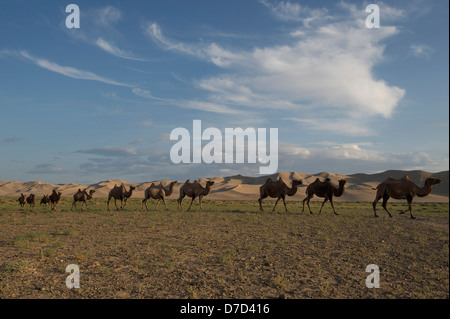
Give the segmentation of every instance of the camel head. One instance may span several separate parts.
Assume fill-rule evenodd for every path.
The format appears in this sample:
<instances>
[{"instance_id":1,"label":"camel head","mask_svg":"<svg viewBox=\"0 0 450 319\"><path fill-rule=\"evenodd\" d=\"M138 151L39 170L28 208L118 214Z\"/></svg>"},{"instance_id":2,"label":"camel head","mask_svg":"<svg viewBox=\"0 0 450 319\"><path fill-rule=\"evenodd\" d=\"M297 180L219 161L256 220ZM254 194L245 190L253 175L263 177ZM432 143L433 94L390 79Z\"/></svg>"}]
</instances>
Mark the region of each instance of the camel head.
<instances>
[{"instance_id":1,"label":"camel head","mask_svg":"<svg viewBox=\"0 0 450 319\"><path fill-rule=\"evenodd\" d=\"M302 184L302 180L293 180L292 183L292 185L301 185Z\"/></svg>"},{"instance_id":2,"label":"camel head","mask_svg":"<svg viewBox=\"0 0 450 319\"><path fill-rule=\"evenodd\" d=\"M344 186L346 184L346 180L342 179L337 182L339 182L339 186Z\"/></svg>"},{"instance_id":3,"label":"camel head","mask_svg":"<svg viewBox=\"0 0 450 319\"><path fill-rule=\"evenodd\" d=\"M130 191L132 191L136 189L136 187L132 186L130 186Z\"/></svg>"},{"instance_id":4,"label":"camel head","mask_svg":"<svg viewBox=\"0 0 450 319\"><path fill-rule=\"evenodd\" d=\"M210 186L214 185L215 182L213 181L207 181L206 186Z\"/></svg>"},{"instance_id":5,"label":"camel head","mask_svg":"<svg viewBox=\"0 0 450 319\"><path fill-rule=\"evenodd\" d=\"M427 178L425 182L425 185L429 185L430 186L441 183L441 180L439 179L434 178L430 177L431 178Z\"/></svg>"},{"instance_id":6,"label":"camel head","mask_svg":"<svg viewBox=\"0 0 450 319\"><path fill-rule=\"evenodd\" d=\"M90 197L91 196L95 193L95 190L90 190L89 193Z\"/></svg>"}]
</instances>

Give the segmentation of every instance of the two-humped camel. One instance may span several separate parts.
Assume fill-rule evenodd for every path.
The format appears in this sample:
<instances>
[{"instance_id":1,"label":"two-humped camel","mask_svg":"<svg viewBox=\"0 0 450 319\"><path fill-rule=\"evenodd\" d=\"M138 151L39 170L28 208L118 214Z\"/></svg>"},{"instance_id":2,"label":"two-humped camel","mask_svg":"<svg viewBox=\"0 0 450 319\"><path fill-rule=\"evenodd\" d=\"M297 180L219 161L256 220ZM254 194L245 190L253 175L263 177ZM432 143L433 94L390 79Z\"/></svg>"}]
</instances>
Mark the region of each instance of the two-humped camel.
<instances>
[{"instance_id":1,"label":"two-humped camel","mask_svg":"<svg viewBox=\"0 0 450 319\"><path fill-rule=\"evenodd\" d=\"M291 189L285 184L281 178L274 182L271 178L268 178L266 182L260 187L260 197L258 200L260 207L260 211L264 211L262 205L262 199L268 197L277 198L274 206L272 212L274 211L277 205L279 200L282 198L286 213L288 211L286 206L285 199L286 195L291 196L295 195L297 191L297 186L302 184L302 180L293 180Z\"/></svg>"},{"instance_id":2,"label":"two-humped camel","mask_svg":"<svg viewBox=\"0 0 450 319\"><path fill-rule=\"evenodd\" d=\"M378 217L376 213L376 206L378 201L383 198L382 206L387 213L392 217L391 213L387 210L386 205L389 198L391 197L395 199L406 199L408 203L408 209L399 213L402 214L409 210L411 218L415 218L412 213L412 200L415 195L422 197L427 196L432 191L432 186L441 182L441 179L431 178L427 178L423 187L419 187L412 181L408 175L406 175L400 179L395 179L391 177L388 178L378 185L374 190L377 190L376 197L372 205L374 211L375 217Z\"/></svg>"},{"instance_id":3,"label":"two-humped camel","mask_svg":"<svg viewBox=\"0 0 450 319\"><path fill-rule=\"evenodd\" d=\"M35 204L35 194L31 194L26 198L26 202L29 204L30 208L30 209L34 209L33 208Z\"/></svg>"},{"instance_id":4,"label":"two-humped camel","mask_svg":"<svg viewBox=\"0 0 450 319\"><path fill-rule=\"evenodd\" d=\"M113 189L110 190L108 197L107 206L108 211L109 209L109 203L112 197L113 199L114 197L114 202L117 210L119 210L116 203L117 199L121 199L121 210L125 207L127 203L127 199L131 197L134 189L136 189L136 187L132 186L129 187L129 191L127 191L123 183L120 186L114 185Z\"/></svg>"},{"instance_id":5,"label":"two-humped camel","mask_svg":"<svg viewBox=\"0 0 450 319\"><path fill-rule=\"evenodd\" d=\"M45 206L50 203L49 195L47 194L43 196L40 202L40 206L44 205Z\"/></svg>"},{"instance_id":6,"label":"two-humped camel","mask_svg":"<svg viewBox=\"0 0 450 319\"><path fill-rule=\"evenodd\" d=\"M21 195L18 199L19 203L22 208L25 206L27 197L25 194L21 193Z\"/></svg>"},{"instance_id":7,"label":"two-humped camel","mask_svg":"<svg viewBox=\"0 0 450 319\"><path fill-rule=\"evenodd\" d=\"M305 192L307 196L303 201L303 205L302 212L304 211L305 202L306 200L309 211L313 214L311 210L309 205L310 199L314 197L314 195L325 198L318 213L320 213L326 201L330 201L331 206L335 215L338 215L335 210L333 202L333 197L340 197L344 192L345 185L347 181L343 179L339 180L339 187L337 188L333 186L330 179L328 178L322 183L318 177L313 183L309 184Z\"/></svg>"},{"instance_id":8,"label":"two-humped camel","mask_svg":"<svg viewBox=\"0 0 450 319\"><path fill-rule=\"evenodd\" d=\"M199 197L199 204L202 209L202 198L210 193L211 189L210 187L214 185L214 181L206 181L206 187L204 187L196 180L191 183L189 179L181 186L178 200L178 209L182 209L182 201L185 196L191 197L192 199L189 207L187 211L189 211L195 198Z\"/></svg>"},{"instance_id":9,"label":"two-humped camel","mask_svg":"<svg viewBox=\"0 0 450 319\"><path fill-rule=\"evenodd\" d=\"M165 206L166 210L168 210L168 208L166 204L165 199L166 196L170 196L173 192L174 185L178 182L177 181L173 181L166 187L163 186L162 182L158 185L151 183L150 187L147 188L144 193L144 198L142 202L142 210L144 207L144 203L147 210L148 210L147 204L147 200L151 198L156 199L158 199L155 209L156 211L157 209L159 204L161 200L162 200Z\"/></svg>"},{"instance_id":10,"label":"two-humped camel","mask_svg":"<svg viewBox=\"0 0 450 319\"><path fill-rule=\"evenodd\" d=\"M86 209L88 208L87 203L87 201L93 198L93 194L95 193L95 190L90 190L88 194L85 188L82 192L79 188L77 192L77 193L74 194L73 197L74 200L71 209L76 208L76 202L80 201L81 203L82 201L81 207L83 206L83 202L86 207Z\"/></svg>"},{"instance_id":11,"label":"two-humped camel","mask_svg":"<svg viewBox=\"0 0 450 319\"><path fill-rule=\"evenodd\" d=\"M56 206L60 199L62 195L62 193L60 192L56 192L55 188L53 191L52 189L52 193L49 197L49 198L51 205L51 209L54 210L55 210Z\"/></svg>"}]
</instances>

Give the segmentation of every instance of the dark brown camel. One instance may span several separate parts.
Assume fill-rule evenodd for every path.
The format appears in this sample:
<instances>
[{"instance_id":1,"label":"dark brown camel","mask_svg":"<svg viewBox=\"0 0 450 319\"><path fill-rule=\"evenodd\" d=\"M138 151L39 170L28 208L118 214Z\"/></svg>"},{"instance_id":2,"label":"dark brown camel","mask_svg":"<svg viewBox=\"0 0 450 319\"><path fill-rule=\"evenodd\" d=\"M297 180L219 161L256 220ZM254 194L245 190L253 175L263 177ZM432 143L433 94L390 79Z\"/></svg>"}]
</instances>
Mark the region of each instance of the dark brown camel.
<instances>
[{"instance_id":1,"label":"dark brown camel","mask_svg":"<svg viewBox=\"0 0 450 319\"><path fill-rule=\"evenodd\" d=\"M174 185L178 182L177 181L173 181L166 187L162 186L162 181L158 186L153 183L146 189L144 194L145 198L142 202L142 210L144 206L144 203L147 210L148 210L147 204L147 200L151 198L156 199L158 199L155 209L156 211L157 209L159 204L161 200L162 200L165 206L166 210L168 210L168 208L165 201L165 197L170 196L173 192Z\"/></svg>"},{"instance_id":2,"label":"dark brown camel","mask_svg":"<svg viewBox=\"0 0 450 319\"><path fill-rule=\"evenodd\" d=\"M260 187L260 197L258 200L260 207L260 211L264 211L262 205L262 200L267 197L277 198L274 206L272 212L274 212L279 200L282 198L286 213L288 211L286 206L285 199L286 195L291 196L295 195L297 191L297 186L302 184L302 180L293 180L291 189L283 182L281 178L274 182L271 178L268 178L266 182Z\"/></svg>"},{"instance_id":3,"label":"dark brown camel","mask_svg":"<svg viewBox=\"0 0 450 319\"><path fill-rule=\"evenodd\" d=\"M178 200L178 209L182 209L182 201L185 196L191 197L192 199L189 207L187 211L189 211L195 198L199 197L199 204L202 209L202 198L210 193L211 189L210 187L214 185L214 181L206 181L206 187L204 187L196 180L192 183L189 179L181 186Z\"/></svg>"},{"instance_id":4,"label":"dark brown camel","mask_svg":"<svg viewBox=\"0 0 450 319\"><path fill-rule=\"evenodd\" d=\"M117 199L121 199L121 206L120 210L121 210L126 207L127 201L127 199L131 197L133 192L133 191L137 187L131 186L129 187L129 191L126 191L126 189L123 183L120 186L114 185L114 188L109 192L107 204L107 208L109 211L109 203L112 197L113 199L114 197L114 202L117 210L119 210L116 203Z\"/></svg>"},{"instance_id":5,"label":"dark brown camel","mask_svg":"<svg viewBox=\"0 0 450 319\"><path fill-rule=\"evenodd\" d=\"M22 193L21 192L21 196L18 199L19 203L22 208L25 206L26 202L26 200L27 196Z\"/></svg>"},{"instance_id":6,"label":"dark brown camel","mask_svg":"<svg viewBox=\"0 0 450 319\"><path fill-rule=\"evenodd\" d=\"M333 186L330 179L328 178L323 182L321 182L318 177L314 182L309 185L308 186L305 192L307 196L303 201L303 205L302 212L304 211L305 200L309 210L311 214L313 214L311 210L309 205L310 199L314 197L314 195L325 198L318 213L320 213L326 201L330 201L331 206L335 215L338 215L335 210L333 202L333 196L339 197L343 194L345 185L347 180L339 180L339 187L337 188Z\"/></svg>"},{"instance_id":7,"label":"dark brown camel","mask_svg":"<svg viewBox=\"0 0 450 319\"><path fill-rule=\"evenodd\" d=\"M30 194L26 199L26 200L30 207L30 209L34 209L33 208L35 204L35 194Z\"/></svg>"},{"instance_id":8,"label":"dark brown camel","mask_svg":"<svg viewBox=\"0 0 450 319\"><path fill-rule=\"evenodd\" d=\"M56 206L60 199L62 195L62 193L60 192L56 192L55 188L53 191L52 189L52 193L49 197L49 198L51 205L51 209L54 210L55 210Z\"/></svg>"},{"instance_id":9,"label":"dark brown camel","mask_svg":"<svg viewBox=\"0 0 450 319\"><path fill-rule=\"evenodd\" d=\"M86 209L88 208L87 203L87 201L93 198L93 194L95 193L95 190L90 190L88 194L85 188L82 192L79 188L77 192L73 195L73 199L74 199L71 209L76 208L76 202L80 201L81 202L82 202L81 206L83 206L83 202L86 207Z\"/></svg>"},{"instance_id":10,"label":"dark brown camel","mask_svg":"<svg viewBox=\"0 0 450 319\"><path fill-rule=\"evenodd\" d=\"M406 175L401 179L395 179L391 177L388 178L377 186L374 190L377 190L376 197L373 203L373 208L375 217L378 217L376 213L376 206L378 201L383 198L382 206L387 213L392 217L391 213L387 209L386 205L389 198L391 197L395 199L406 199L408 203L408 209L399 213L402 214L409 210L411 218L415 218L412 213L412 202L415 195L422 197L427 196L432 191L432 186L441 182L441 179L429 178L426 179L423 187L418 186L410 179L408 175Z\"/></svg>"},{"instance_id":11,"label":"dark brown camel","mask_svg":"<svg viewBox=\"0 0 450 319\"><path fill-rule=\"evenodd\" d=\"M44 205L45 206L50 203L49 195L47 194L48 195L44 195L40 202L40 206Z\"/></svg>"}]
</instances>

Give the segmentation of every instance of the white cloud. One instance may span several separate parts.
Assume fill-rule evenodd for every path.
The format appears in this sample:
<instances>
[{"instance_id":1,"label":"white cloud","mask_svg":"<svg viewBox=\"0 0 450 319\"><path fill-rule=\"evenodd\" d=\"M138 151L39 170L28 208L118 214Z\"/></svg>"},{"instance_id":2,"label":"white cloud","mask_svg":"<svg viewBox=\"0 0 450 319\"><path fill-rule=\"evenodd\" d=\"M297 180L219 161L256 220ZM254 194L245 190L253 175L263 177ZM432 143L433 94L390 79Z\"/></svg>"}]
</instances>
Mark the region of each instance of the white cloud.
<instances>
[{"instance_id":1,"label":"white cloud","mask_svg":"<svg viewBox=\"0 0 450 319\"><path fill-rule=\"evenodd\" d=\"M116 8L111 6L107 6L98 10L97 15L98 13L98 18L97 23L102 24L100 25L106 26L117 23L121 18L122 16L122 12Z\"/></svg>"},{"instance_id":2,"label":"white cloud","mask_svg":"<svg viewBox=\"0 0 450 319\"><path fill-rule=\"evenodd\" d=\"M319 20L329 19L327 9L324 8L314 9L301 5L297 3L292 3L289 1L281 1L277 3L272 2L267 0L260 0L261 3L271 10L272 13L277 17L282 20L288 21L293 20L291 21L303 22L303 26L309 27L312 22Z\"/></svg>"},{"instance_id":3,"label":"white cloud","mask_svg":"<svg viewBox=\"0 0 450 319\"><path fill-rule=\"evenodd\" d=\"M123 83L104 77L98 75L89 71L82 70L72 67L66 66L62 66L56 63L49 61L45 59L37 58L29 54L25 51L21 51L17 52L12 52L16 55L23 57L41 67L50 71L61 74L68 77L76 79L91 80L113 85L127 87L132 87L129 84Z\"/></svg>"},{"instance_id":4,"label":"white cloud","mask_svg":"<svg viewBox=\"0 0 450 319\"><path fill-rule=\"evenodd\" d=\"M251 50L227 49L216 43L205 43L193 44L180 42L164 36L159 26L155 23L148 25L145 32L164 49L196 57L214 64L228 73L200 79L194 82L209 95L201 104L223 105L224 107L249 108L283 109L288 117L301 120L303 125L314 129L337 130L344 134L369 136L373 134L372 130L366 126L373 117L391 117L399 102L405 96L405 90L389 84L384 80L376 77L373 71L377 64L384 61L384 40L394 36L399 32L397 27L386 25L375 31L365 27L365 10L357 10L355 6L341 4L348 14L331 17L324 14L320 17L314 10L287 2L282 2L276 5L263 0L265 5L279 13L290 16L292 21L297 16L303 19L315 18L317 25L314 29L301 24L286 35L292 35L284 45L268 45L264 47L256 47ZM402 16L402 11L391 8L389 16ZM328 126L318 126L321 121L328 122ZM338 127L338 123L345 124L345 129Z\"/></svg>"},{"instance_id":5,"label":"white cloud","mask_svg":"<svg viewBox=\"0 0 450 319\"><path fill-rule=\"evenodd\" d=\"M100 48L106 52L118 57L130 60L140 61L144 61L144 59L141 59L134 56L133 53L122 50L112 43L107 41L100 37L94 43Z\"/></svg>"},{"instance_id":6,"label":"white cloud","mask_svg":"<svg viewBox=\"0 0 450 319\"><path fill-rule=\"evenodd\" d=\"M423 57L428 58L430 57L432 53L432 49L428 46L423 44L414 44L410 46L411 52L415 57Z\"/></svg>"}]
</instances>

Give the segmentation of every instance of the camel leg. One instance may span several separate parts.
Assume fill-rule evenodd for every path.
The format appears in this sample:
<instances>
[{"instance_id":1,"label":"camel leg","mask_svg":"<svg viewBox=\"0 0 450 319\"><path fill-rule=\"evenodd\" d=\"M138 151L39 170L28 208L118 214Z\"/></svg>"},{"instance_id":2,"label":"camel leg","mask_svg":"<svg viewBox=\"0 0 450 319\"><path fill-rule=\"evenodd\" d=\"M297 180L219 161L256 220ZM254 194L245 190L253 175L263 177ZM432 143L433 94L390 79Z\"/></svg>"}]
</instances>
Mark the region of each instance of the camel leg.
<instances>
[{"instance_id":1,"label":"camel leg","mask_svg":"<svg viewBox=\"0 0 450 319\"><path fill-rule=\"evenodd\" d=\"M332 196L329 200L332 207L333 211L335 215L338 215L335 210L334 205L332 200Z\"/></svg>"},{"instance_id":2,"label":"camel leg","mask_svg":"<svg viewBox=\"0 0 450 319\"><path fill-rule=\"evenodd\" d=\"M305 202L308 198L307 196L302 202L303 206L302 207L302 214L304 212Z\"/></svg>"},{"instance_id":3,"label":"camel leg","mask_svg":"<svg viewBox=\"0 0 450 319\"><path fill-rule=\"evenodd\" d=\"M179 197L177 201L178 201L178 208L179 210L182 209L182 201L185 196L185 194L184 193L180 191Z\"/></svg>"},{"instance_id":4,"label":"camel leg","mask_svg":"<svg viewBox=\"0 0 450 319\"><path fill-rule=\"evenodd\" d=\"M285 197L283 196L282 198L285 209L286 212L288 212L285 201Z\"/></svg>"},{"instance_id":5,"label":"camel leg","mask_svg":"<svg viewBox=\"0 0 450 319\"><path fill-rule=\"evenodd\" d=\"M147 200L145 197L142 201L141 210L145 209L144 208L144 204L146 207L148 211L148 208L146 204Z\"/></svg>"},{"instance_id":6,"label":"camel leg","mask_svg":"<svg viewBox=\"0 0 450 319\"><path fill-rule=\"evenodd\" d=\"M166 205L165 199L166 198L162 197L162 200L165 206L166 210L168 210L167 203Z\"/></svg>"},{"instance_id":7,"label":"camel leg","mask_svg":"<svg viewBox=\"0 0 450 319\"><path fill-rule=\"evenodd\" d=\"M383 201L382 206L384 209L389 215L389 217L392 217L391 213L388 210L386 206L387 204L387 200L388 202L389 197L388 195L384 195L383 197Z\"/></svg>"},{"instance_id":8,"label":"camel leg","mask_svg":"<svg viewBox=\"0 0 450 319\"><path fill-rule=\"evenodd\" d=\"M274 212L279 200L282 198L280 197L278 197L273 208L272 212Z\"/></svg>"},{"instance_id":9,"label":"camel leg","mask_svg":"<svg viewBox=\"0 0 450 319\"><path fill-rule=\"evenodd\" d=\"M263 199L268 197L268 196L265 191L260 191L260 198L258 200L260 207L260 211L264 211L263 207L262 206L262 201Z\"/></svg>"},{"instance_id":10,"label":"camel leg","mask_svg":"<svg viewBox=\"0 0 450 319\"><path fill-rule=\"evenodd\" d=\"M319 215L320 214L325 203L328 199L328 197L325 197L324 201L322 203L321 207L319 211Z\"/></svg>"},{"instance_id":11,"label":"camel leg","mask_svg":"<svg viewBox=\"0 0 450 319\"><path fill-rule=\"evenodd\" d=\"M412 211L412 199L408 202L409 206L410 216L413 220L414 219L417 217L413 216Z\"/></svg>"},{"instance_id":12,"label":"camel leg","mask_svg":"<svg viewBox=\"0 0 450 319\"><path fill-rule=\"evenodd\" d=\"M76 202L74 201L72 205L71 209L72 211L75 205L75 209L76 207Z\"/></svg>"},{"instance_id":13,"label":"camel leg","mask_svg":"<svg viewBox=\"0 0 450 319\"><path fill-rule=\"evenodd\" d=\"M412 211L412 197L408 196L407 199L408 205L408 209L406 209L406 210L399 213L399 214L403 214L409 210L410 214L410 216L413 220L414 219L417 217L413 216Z\"/></svg>"},{"instance_id":14,"label":"camel leg","mask_svg":"<svg viewBox=\"0 0 450 319\"><path fill-rule=\"evenodd\" d=\"M109 211L110 210L109 205L111 197L108 197L107 206L107 210Z\"/></svg>"},{"instance_id":15,"label":"camel leg","mask_svg":"<svg viewBox=\"0 0 450 319\"><path fill-rule=\"evenodd\" d=\"M260 207L260 211L264 211L263 207L262 206L262 200L267 197L268 197L268 195L264 193L262 194L261 194L259 199L258 200Z\"/></svg>"},{"instance_id":16,"label":"camel leg","mask_svg":"<svg viewBox=\"0 0 450 319\"><path fill-rule=\"evenodd\" d=\"M195 196L193 196L189 207L187 211L189 211L191 207L193 202L194 202L195 198Z\"/></svg>"},{"instance_id":17,"label":"camel leg","mask_svg":"<svg viewBox=\"0 0 450 319\"><path fill-rule=\"evenodd\" d=\"M159 198L156 204L155 209L156 211L158 207L161 200L161 198Z\"/></svg>"},{"instance_id":18,"label":"camel leg","mask_svg":"<svg viewBox=\"0 0 450 319\"><path fill-rule=\"evenodd\" d=\"M378 217L378 215L376 213L376 206L378 202L381 198L381 196L377 196L373 202L372 204L374 213L375 218L376 217Z\"/></svg>"},{"instance_id":19,"label":"camel leg","mask_svg":"<svg viewBox=\"0 0 450 319\"><path fill-rule=\"evenodd\" d=\"M313 214L313 213L310 208L310 201L311 197L308 197L307 200L307 206L311 215Z\"/></svg>"},{"instance_id":20,"label":"camel leg","mask_svg":"<svg viewBox=\"0 0 450 319\"><path fill-rule=\"evenodd\" d=\"M202 200L203 196L199 196L199 203L201 210L202 208Z\"/></svg>"}]
</instances>

